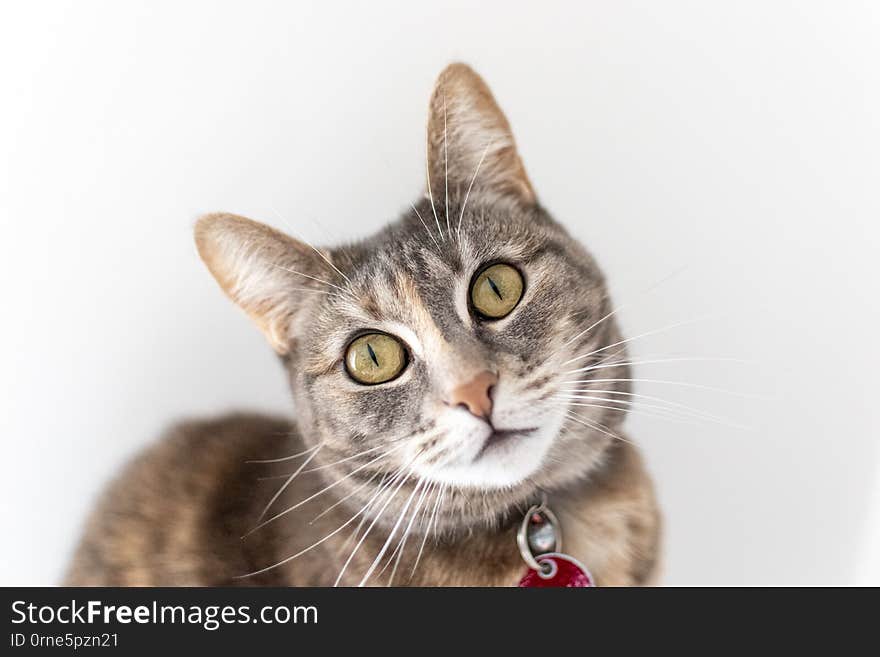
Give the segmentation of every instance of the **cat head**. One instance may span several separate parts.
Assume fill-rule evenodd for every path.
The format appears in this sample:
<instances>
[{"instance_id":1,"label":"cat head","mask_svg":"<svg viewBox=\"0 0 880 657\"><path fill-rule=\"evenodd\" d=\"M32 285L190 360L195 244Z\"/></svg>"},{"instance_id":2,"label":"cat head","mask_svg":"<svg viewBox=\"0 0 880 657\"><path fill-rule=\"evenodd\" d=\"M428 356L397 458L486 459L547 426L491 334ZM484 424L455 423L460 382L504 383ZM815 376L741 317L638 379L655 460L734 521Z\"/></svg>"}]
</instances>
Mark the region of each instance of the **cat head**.
<instances>
[{"instance_id":1,"label":"cat head","mask_svg":"<svg viewBox=\"0 0 880 657\"><path fill-rule=\"evenodd\" d=\"M324 474L362 506L384 492L395 506L420 490L444 495L442 518L451 526L496 520L510 509L589 473L600 461L623 414L613 393L625 392L628 375L622 347L605 348L620 340L602 275L593 259L538 203L506 119L483 80L466 65L453 64L441 73L431 99L427 130L427 183L424 195L399 220L361 242L335 248L315 248L264 225L230 214L213 214L198 220L195 237L201 257L226 293L255 320L286 365L297 410L297 425L304 440L316 449ZM581 399L608 399L607 403L577 403Z\"/></svg>"}]
</instances>

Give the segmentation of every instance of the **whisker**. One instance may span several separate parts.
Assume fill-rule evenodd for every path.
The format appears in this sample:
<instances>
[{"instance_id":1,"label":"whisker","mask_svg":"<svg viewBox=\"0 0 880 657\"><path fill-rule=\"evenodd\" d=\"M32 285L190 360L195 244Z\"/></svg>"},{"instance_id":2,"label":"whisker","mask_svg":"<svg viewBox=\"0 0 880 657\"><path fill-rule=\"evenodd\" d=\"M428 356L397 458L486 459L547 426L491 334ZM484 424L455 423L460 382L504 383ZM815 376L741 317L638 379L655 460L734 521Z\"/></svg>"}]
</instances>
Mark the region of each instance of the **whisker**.
<instances>
[{"instance_id":1,"label":"whisker","mask_svg":"<svg viewBox=\"0 0 880 657\"><path fill-rule=\"evenodd\" d=\"M388 548L400 525L403 521L405 517L410 505L425 482L420 478L404 505L384 544L358 585L359 587L363 587L375 570Z\"/></svg>"},{"instance_id":2,"label":"whisker","mask_svg":"<svg viewBox=\"0 0 880 657\"><path fill-rule=\"evenodd\" d=\"M440 244L439 244L431 231L416 208L414 204L411 203L410 205L425 229L437 247L440 248Z\"/></svg>"},{"instance_id":3,"label":"whisker","mask_svg":"<svg viewBox=\"0 0 880 657\"><path fill-rule=\"evenodd\" d=\"M705 418L695 418L691 416L676 415L667 409L661 409L658 411L653 411L645 407L636 406L631 402L598 399L601 401L607 401L608 403L623 404L619 406L613 406L577 401L567 401L561 404L562 408L576 407L612 410L642 415L656 419L662 419L690 424L694 424L691 420L701 419L706 420Z\"/></svg>"},{"instance_id":4,"label":"whisker","mask_svg":"<svg viewBox=\"0 0 880 657\"><path fill-rule=\"evenodd\" d=\"M317 277L273 263L269 263L273 266L293 274L299 275L317 282L334 288L342 292L342 293L355 300L358 300L351 291L338 285Z\"/></svg>"},{"instance_id":5,"label":"whisker","mask_svg":"<svg viewBox=\"0 0 880 657\"><path fill-rule=\"evenodd\" d=\"M375 494L366 504L363 508L365 512L362 516L360 521L351 534L343 543L338 552L348 549L349 544L358 538L363 527L369 519L369 510L379 498ZM385 472L380 481L377 489L377 493L382 493L387 492L389 486L393 485L402 473L405 466L400 467L390 472Z\"/></svg>"},{"instance_id":6,"label":"whisker","mask_svg":"<svg viewBox=\"0 0 880 657\"><path fill-rule=\"evenodd\" d=\"M348 549L349 544L355 541L359 538L361 530L370 519L369 512L380 499L382 495L390 492L391 488L399 479L405 469L405 466L401 466L388 474L387 471L381 480L377 492L366 504L363 508L364 512L358 524L352 533L344 542L337 552Z\"/></svg>"},{"instance_id":7,"label":"whisker","mask_svg":"<svg viewBox=\"0 0 880 657\"><path fill-rule=\"evenodd\" d=\"M562 363L563 366L576 361L617 346L630 343L635 340L647 337L687 325L711 319L724 314L716 312L688 320L678 322L628 338L616 342L602 347L595 350L572 358ZM598 321L594 326L606 319L619 309L616 309ZM590 330L591 326L579 336ZM562 346L566 346L572 341L569 341Z\"/></svg>"},{"instance_id":8,"label":"whisker","mask_svg":"<svg viewBox=\"0 0 880 657\"><path fill-rule=\"evenodd\" d=\"M573 413L566 413L566 416L570 419L583 425L616 439L631 444L635 444L630 441L612 432L606 427L600 423L594 423L579 416Z\"/></svg>"},{"instance_id":9,"label":"whisker","mask_svg":"<svg viewBox=\"0 0 880 657\"><path fill-rule=\"evenodd\" d=\"M346 281L349 285L353 286L352 282L345 273L340 270L322 251L317 248L310 242L298 235L297 239L312 249L328 265ZM275 208L270 206L272 210L275 214L283 223L287 223L279 212Z\"/></svg>"},{"instance_id":10,"label":"whisker","mask_svg":"<svg viewBox=\"0 0 880 657\"><path fill-rule=\"evenodd\" d=\"M263 519L263 518L274 503L308 464L319 452L324 443L319 443L315 448L311 455L293 472L285 482L273 496L263 510L258 518L258 522Z\"/></svg>"},{"instance_id":11,"label":"whisker","mask_svg":"<svg viewBox=\"0 0 880 657\"><path fill-rule=\"evenodd\" d=\"M668 406L678 408L691 413L698 417L716 421L723 423L728 423L732 426L747 429L744 425L738 425L728 418L715 415L688 405L654 396L623 391L590 389L583 391L596 394L617 395L659 402ZM566 393L563 398L579 399L581 395L574 393Z\"/></svg>"},{"instance_id":12,"label":"whisker","mask_svg":"<svg viewBox=\"0 0 880 657\"><path fill-rule=\"evenodd\" d=\"M592 325L563 344L563 347L567 346L615 314L632 304L636 300L634 299L616 307L610 312ZM665 276L658 281L652 284L647 288L637 293L637 298L642 296L651 292L686 269L689 265L683 265Z\"/></svg>"},{"instance_id":13,"label":"whisker","mask_svg":"<svg viewBox=\"0 0 880 657\"><path fill-rule=\"evenodd\" d=\"M383 448L383 445L379 445L353 455L344 458L331 463L318 466L305 470L305 473L309 473L331 468L332 467L354 460L369 453L371 453Z\"/></svg>"},{"instance_id":14,"label":"whisker","mask_svg":"<svg viewBox=\"0 0 880 657\"><path fill-rule=\"evenodd\" d=\"M570 374L595 370L613 368L623 366L630 366L650 364L657 364L683 362L734 362L742 364L754 364L753 362L743 359L719 357L676 357L672 358L618 361L613 363L590 365L575 369L562 372L562 374Z\"/></svg>"},{"instance_id":15,"label":"whisker","mask_svg":"<svg viewBox=\"0 0 880 657\"><path fill-rule=\"evenodd\" d=\"M447 122L447 113L446 96L444 91L443 101L444 105L444 149L445 171L445 211L446 217L447 233L451 235L451 230L449 218L449 202L448 169L448 155Z\"/></svg>"},{"instance_id":16,"label":"whisker","mask_svg":"<svg viewBox=\"0 0 880 657\"><path fill-rule=\"evenodd\" d=\"M372 460L364 464L310 496L260 523L244 535L243 539L268 524L300 507L324 493L335 487L361 470L386 457L400 448L404 447L405 443L402 443Z\"/></svg>"},{"instance_id":17,"label":"whisker","mask_svg":"<svg viewBox=\"0 0 880 657\"><path fill-rule=\"evenodd\" d=\"M596 327L614 315L626 306L622 305L615 308L588 327L561 345L563 348L587 334ZM567 362L562 364L567 364Z\"/></svg>"},{"instance_id":18,"label":"whisker","mask_svg":"<svg viewBox=\"0 0 880 657\"><path fill-rule=\"evenodd\" d=\"M460 232L464 213L471 190L476 179L481 166L487 153L493 143L491 140L486 146L477 165L465 195L461 211L457 228L457 234L460 239Z\"/></svg>"},{"instance_id":19,"label":"whisker","mask_svg":"<svg viewBox=\"0 0 880 657\"><path fill-rule=\"evenodd\" d=\"M324 255L325 254L309 242L301 238L300 238L303 242L313 250L318 255L334 270L351 286L353 286L352 282L347 275L340 270L335 264Z\"/></svg>"},{"instance_id":20,"label":"whisker","mask_svg":"<svg viewBox=\"0 0 880 657\"><path fill-rule=\"evenodd\" d=\"M394 560L394 566L388 580L387 586L391 587L400 561L405 549L405 546L414 522L419 514L426 495L431 487L430 483L422 487L422 490L411 517L408 524L403 533L402 536L395 549L389 557L388 561L379 574L380 577L385 571L390 563ZM419 483L424 483L421 479Z\"/></svg>"},{"instance_id":21,"label":"whisker","mask_svg":"<svg viewBox=\"0 0 880 657\"><path fill-rule=\"evenodd\" d=\"M425 524L425 528L419 551L412 571L409 578L411 580L420 559L427 537L427 530L430 526L430 520L432 516L432 513L429 509L430 504L425 506L422 519L420 521L420 526L423 522ZM428 497L435 496L434 506L436 507L437 500L439 496L440 483L431 481L429 485L428 490Z\"/></svg>"},{"instance_id":22,"label":"whisker","mask_svg":"<svg viewBox=\"0 0 880 657\"><path fill-rule=\"evenodd\" d=\"M565 408L572 406L588 407L624 411L638 415L691 425L697 425L701 422L711 423L747 431L754 431L752 427L707 416L685 413L661 406L644 404L640 402L633 402L590 397L584 397L588 400L593 399L615 404L622 404L622 406L609 406L579 401L564 400L561 405Z\"/></svg>"},{"instance_id":23,"label":"whisker","mask_svg":"<svg viewBox=\"0 0 880 657\"><path fill-rule=\"evenodd\" d=\"M267 572L283 565L301 556L330 539L341 531L355 521L382 492L381 488L364 506L347 521L329 533L321 539L315 542L308 547L272 565L256 571L243 575L233 577L233 579L241 579L261 574Z\"/></svg>"},{"instance_id":24,"label":"whisker","mask_svg":"<svg viewBox=\"0 0 880 657\"><path fill-rule=\"evenodd\" d=\"M569 408L572 406L586 408L592 408L621 411L651 418L664 420L691 425L696 425L701 421L710 422L711 420L707 418L696 418L692 416L687 416L677 415L667 409L663 409L660 411L654 411L643 407L633 406L611 406L593 403L579 402L566 402L559 405L563 408Z\"/></svg>"},{"instance_id":25,"label":"whisker","mask_svg":"<svg viewBox=\"0 0 880 657\"><path fill-rule=\"evenodd\" d=\"M397 494L407 482L412 472L412 467L406 475L402 477L400 482L376 514L372 522L364 534L359 540L340 571L339 575L334 583L334 587L338 586L348 566L363 543L386 509Z\"/></svg>"},{"instance_id":26,"label":"whisker","mask_svg":"<svg viewBox=\"0 0 880 657\"><path fill-rule=\"evenodd\" d=\"M602 364L608 362L626 352L626 347L621 347L621 348L609 355L605 356L598 360L595 364Z\"/></svg>"},{"instance_id":27,"label":"whisker","mask_svg":"<svg viewBox=\"0 0 880 657\"><path fill-rule=\"evenodd\" d=\"M298 287L291 287L290 289L296 290L298 291L316 294L321 294L326 296L338 298L348 300L349 297L335 292L323 290L319 290L310 288Z\"/></svg>"},{"instance_id":28,"label":"whisker","mask_svg":"<svg viewBox=\"0 0 880 657\"><path fill-rule=\"evenodd\" d=\"M435 524L438 511L445 493L447 484L439 484L436 490L437 492L432 513L425 531L423 537L416 559L410 574L410 581L414 575L420 562L428 537L433 525Z\"/></svg>"},{"instance_id":29,"label":"whisker","mask_svg":"<svg viewBox=\"0 0 880 657\"><path fill-rule=\"evenodd\" d=\"M301 452L288 456L279 458L272 459L250 460L244 462L248 464L271 464L295 459L311 452L317 448L315 447L311 447ZM280 476L286 476L285 474Z\"/></svg>"},{"instance_id":30,"label":"whisker","mask_svg":"<svg viewBox=\"0 0 880 657\"><path fill-rule=\"evenodd\" d=\"M429 142L430 138L430 133L426 130L426 172L428 192L431 206L440 238L445 241L434 202L431 182L430 159L430 146Z\"/></svg>"},{"instance_id":31,"label":"whisker","mask_svg":"<svg viewBox=\"0 0 880 657\"><path fill-rule=\"evenodd\" d=\"M656 401L669 407L673 407L696 414L716 419L724 419L719 416L715 416L699 409L687 405L662 398L645 394L603 389L591 389L583 391L593 394L623 396L640 399L646 399L650 401ZM556 398L566 399L593 398L575 392L559 394ZM613 399L604 398L609 401L613 401Z\"/></svg>"},{"instance_id":32,"label":"whisker","mask_svg":"<svg viewBox=\"0 0 880 657\"><path fill-rule=\"evenodd\" d=\"M315 516L309 523L309 526L328 513L333 509L343 503L350 498L372 483L375 478L379 475L381 471L378 471L363 483ZM380 482L380 487L382 482L384 482L384 478Z\"/></svg>"},{"instance_id":33,"label":"whisker","mask_svg":"<svg viewBox=\"0 0 880 657\"><path fill-rule=\"evenodd\" d=\"M674 385L704 390L726 394L734 396L759 400L763 399L762 397L754 394L728 390L711 386L687 382L642 378L589 378L585 379L567 381L564 385L569 385L573 384L582 385L601 383L626 382ZM563 391L567 389L563 388L559 389Z\"/></svg>"}]
</instances>

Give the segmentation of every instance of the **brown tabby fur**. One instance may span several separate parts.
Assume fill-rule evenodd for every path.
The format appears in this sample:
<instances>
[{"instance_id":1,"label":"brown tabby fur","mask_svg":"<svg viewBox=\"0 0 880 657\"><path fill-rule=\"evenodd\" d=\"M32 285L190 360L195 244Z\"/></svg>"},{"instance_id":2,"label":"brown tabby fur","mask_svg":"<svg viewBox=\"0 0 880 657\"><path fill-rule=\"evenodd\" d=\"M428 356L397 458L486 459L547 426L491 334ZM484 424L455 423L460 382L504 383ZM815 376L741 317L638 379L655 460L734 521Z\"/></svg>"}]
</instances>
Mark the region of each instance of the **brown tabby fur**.
<instances>
[{"instance_id":1,"label":"brown tabby fur","mask_svg":"<svg viewBox=\"0 0 880 657\"><path fill-rule=\"evenodd\" d=\"M407 465L398 452L374 464L364 447L410 446L424 463L442 465L462 437L441 423L443 386L488 369L501 374L495 394L498 418L516 418L521 410L562 426L533 474L504 487L459 486L424 488L427 508L438 501L434 523L412 522L407 542L397 549L400 531L366 583L431 586L512 586L526 571L514 537L525 510L543 496L561 521L565 551L586 564L600 586L653 584L658 578L660 522L652 485L638 453L621 429L626 408L581 405L577 422L561 410L566 385L591 386L590 377L603 376L602 388L627 394L630 374L625 352L596 375L587 373L577 382L565 378L566 362L622 340L614 319L598 321L612 308L597 264L538 204L505 118L482 79L464 65L454 63L441 74L431 101L428 128L428 194L396 223L359 244L319 251L263 225L232 215L211 215L200 220L195 235L201 256L226 293L255 320L286 366L297 407L297 420L242 414L180 424L133 462L108 489L92 515L64 582L74 585L334 585L357 585L382 551L395 522L428 479L404 476L382 512L367 503L387 476ZM415 357L399 380L376 386L359 386L346 375L339 354L351 335L387 320L412 331ZM490 324L468 316L463 301L469 278L483 262L514 261L526 275L524 298L509 318ZM309 501L257 528L266 505L301 460L260 463L309 449L312 469L291 480L265 517Z\"/></svg>"}]
</instances>

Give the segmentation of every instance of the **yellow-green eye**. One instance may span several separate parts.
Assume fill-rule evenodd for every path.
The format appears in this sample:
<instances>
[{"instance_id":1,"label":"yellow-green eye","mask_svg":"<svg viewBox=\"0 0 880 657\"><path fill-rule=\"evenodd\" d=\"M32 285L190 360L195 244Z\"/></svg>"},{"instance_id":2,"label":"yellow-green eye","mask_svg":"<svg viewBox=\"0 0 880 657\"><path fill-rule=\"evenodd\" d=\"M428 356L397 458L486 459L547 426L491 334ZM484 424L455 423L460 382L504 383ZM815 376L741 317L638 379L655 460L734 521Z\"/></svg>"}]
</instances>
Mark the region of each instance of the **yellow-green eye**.
<instances>
[{"instance_id":1,"label":"yellow-green eye","mask_svg":"<svg viewBox=\"0 0 880 657\"><path fill-rule=\"evenodd\" d=\"M495 319L501 318L509 314L521 299L523 291L523 280L521 274L512 266L505 264L495 264L481 271L472 284L470 293L473 306L478 313L486 318Z\"/></svg>"},{"instance_id":2,"label":"yellow-green eye","mask_svg":"<svg viewBox=\"0 0 880 657\"><path fill-rule=\"evenodd\" d=\"M389 381L399 375L406 365L406 353L400 341L389 335L381 333L370 333L358 337L348 346L345 358L345 363L348 373L357 381L364 384L377 384Z\"/></svg>"}]
</instances>

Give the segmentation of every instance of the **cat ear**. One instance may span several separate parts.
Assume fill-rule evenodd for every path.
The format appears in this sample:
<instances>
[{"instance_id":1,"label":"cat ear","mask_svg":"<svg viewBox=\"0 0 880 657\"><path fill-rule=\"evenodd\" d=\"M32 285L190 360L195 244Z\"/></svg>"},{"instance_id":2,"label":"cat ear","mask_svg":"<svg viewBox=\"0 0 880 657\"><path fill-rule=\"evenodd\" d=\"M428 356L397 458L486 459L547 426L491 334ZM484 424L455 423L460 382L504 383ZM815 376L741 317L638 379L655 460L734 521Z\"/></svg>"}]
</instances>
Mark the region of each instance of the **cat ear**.
<instances>
[{"instance_id":1,"label":"cat ear","mask_svg":"<svg viewBox=\"0 0 880 657\"><path fill-rule=\"evenodd\" d=\"M331 267L329 256L266 225L235 215L218 213L204 216L198 220L195 229L195 240L200 257L226 294L254 320L280 355L288 353L292 336L291 328L297 312L312 291L319 292L327 286L318 279L327 278L326 269Z\"/></svg>"},{"instance_id":2,"label":"cat ear","mask_svg":"<svg viewBox=\"0 0 880 657\"><path fill-rule=\"evenodd\" d=\"M448 66L439 76L431 97L427 130L428 186L434 198L443 198L447 185L463 194L473 185L472 190L483 189L514 198L528 205L535 204L536 197L519 156L509 124L483 79L466 64L455 63Z\"/></svg>"}]
</instances>

